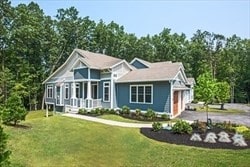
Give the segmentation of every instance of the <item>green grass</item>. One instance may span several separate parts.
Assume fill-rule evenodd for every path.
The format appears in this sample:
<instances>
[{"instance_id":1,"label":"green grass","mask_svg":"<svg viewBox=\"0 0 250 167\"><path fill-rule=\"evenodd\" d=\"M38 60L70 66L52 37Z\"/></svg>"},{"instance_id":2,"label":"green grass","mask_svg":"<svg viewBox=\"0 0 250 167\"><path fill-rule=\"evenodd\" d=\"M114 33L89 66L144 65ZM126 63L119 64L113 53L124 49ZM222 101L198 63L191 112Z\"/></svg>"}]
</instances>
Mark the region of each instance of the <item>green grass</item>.
<instances>
[{"instance_id":1,"label":"green grass","mask_svg":"<svg viewBox=\"0 0 250 167\"><path fill-rule=\"evenodd\" d=\"M151 124L154 122L152 121L140 121L127 118L122 117L122 116L110 114L105 114L98 117L100 118L110 120L122 122L133 123L146 123ZM176 119L173 119L169 121L161 121L159 122L165 123L172 122L176 122Z\"/></svg>"},{"instance_id":2,"label":"green grass","mask_svg":"<svg viewBox=\"0 0 250 167\"><path fill-rule=\"evenodd\" d=\"M243 110L231 109L220 110L219 108L209 107L208 110L208 112L224 113L236 114L240 113L244 113L244 111ZM205 106L204 108L198 107L197 110L199 112L206 112Z\"/></svg>"},{"instance_id":3,"label":"green grass","mask_svg":"<svg viewBox=\"0 0 250 167\"><path fill-rule=\"evenodd\" d=\"M146 123L143 121L134 120L122 117L122 116L110 114L105 114L98 117L100 118L110 120L122 122L135 123ZM150 124L152 122L145 122Z\"/></svg>"},{"instance_id":4,"label":"green grass","mask_svg":"<svg viewBox=\"0 0 250 167\"><path fill-rule=\"evenodd\" d=\"M158 166L170 167L179 166L216 166L220 167L237 166L249 166L250 160L250 150L224 150L220 149L212 150L164 143L155 141L147 138L141 134L139 129L115 127L72 118L64 117L60 115L55 115L48 118L44 117L45 113L37 112L30 112L26 121L22 124L30 127L26 128L5 127L5 131L9 134L8 148L12 151L11 160L13 166L37 167L46 166L106 166L110 167L115 166L141 166L145 167Z\"/></svg>"}]
</instances>

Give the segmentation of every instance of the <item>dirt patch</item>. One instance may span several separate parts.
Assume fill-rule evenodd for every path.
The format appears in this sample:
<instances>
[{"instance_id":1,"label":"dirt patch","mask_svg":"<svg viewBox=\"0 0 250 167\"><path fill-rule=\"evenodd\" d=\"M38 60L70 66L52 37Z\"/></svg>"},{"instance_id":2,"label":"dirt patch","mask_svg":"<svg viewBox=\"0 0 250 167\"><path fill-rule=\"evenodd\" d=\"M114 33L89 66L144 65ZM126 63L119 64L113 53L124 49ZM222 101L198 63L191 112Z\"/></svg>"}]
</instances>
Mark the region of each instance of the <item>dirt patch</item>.
<instances>
[{"instance_id":1,"label":"dirt patch","mask_svg":"<svg viewBox=\"0 0 250 167\"><path fill-rule=\"evenodd\" d=\"M217 140L216 139L216 143L209 143L203 142L207 133L210 132L213 132L217 134L222 131L224 130L220 129L212 129L208 131L206 133L200 134L202 141L191 141L190 139L192 135L186 134L175 134L172 132L168 130L164 130L164 129L157 132L155 132L151 129L153 128L141 128L140 131L140 133L149 138L152 139L162 142L164 142L172 144L183 145L199 147L205 148L216 149L235 149L233 150L240 149L250 149L250 140L245 140L248 146L244 147L241 147L233 145L233 142L227 143L220 142ZM230 139L231 139L234 134L233 133L229 133Z\"/></svg>"}]
</instances>

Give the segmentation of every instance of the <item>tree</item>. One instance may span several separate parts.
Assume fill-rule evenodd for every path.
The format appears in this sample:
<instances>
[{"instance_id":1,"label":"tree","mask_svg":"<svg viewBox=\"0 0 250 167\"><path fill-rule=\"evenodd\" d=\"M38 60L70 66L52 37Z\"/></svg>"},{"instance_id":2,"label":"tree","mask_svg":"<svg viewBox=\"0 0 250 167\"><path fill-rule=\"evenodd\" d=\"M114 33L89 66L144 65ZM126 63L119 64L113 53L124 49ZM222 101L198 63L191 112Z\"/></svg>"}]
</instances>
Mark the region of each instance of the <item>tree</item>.
<instances>
[{"instance_id":1,"label":"tree","mask_svg":"<svg viewBox=\"0 0 250 167\"><path fill-rule=\"evenodd\" d=\"M3 122L7 124L14 123L14 125L18 125L16 124L20 122L20 121L25 120L25 118L28 112L26 110L24 106L20 96L16 93L12 93L8 99L7 99L6 103L3 108L3 112L2 116Z\"/></svg>"},{"instance_id":2,"label":"tree","mask_svg":"<svg viewBox=\"0 0 250 167\"><path fill-rule=\"evenodd\" d=\"M6 147L7 143L7 136L4 132L2 127L1 126L0 124L0 165L1 167L4 166L8 166L10 165L9 158L9 157L11 153L9 150L8 151Z\"/></svg>"},{"instance_id":3,"label":"tree","mask_svg":"<svg viewBox=\"0 0 250 167\"><path fill-rule=\"evenodd\" d=\"M212 77L211 73L206 72L206 73L200 75L197 79L197 84L195 88L195 93L197 100L203 101L206 108L207 118L207 123L208 121L208 104L212 102L213 102L214 97L215 93L215 81Z\"/></svg>"},{"instance_id":4,"label":"tree","mask_svg":"<svg viewBox=\"0 0 250 167\"><path fill-rule=\"evenodd\" d=\"M218 101L221 105L221 110L225 109L224 108L224 103L227 102L227 101L230 97L230 85L226 82L217 82L215 85L215 96Z\"/></svg>"}]
</instances>

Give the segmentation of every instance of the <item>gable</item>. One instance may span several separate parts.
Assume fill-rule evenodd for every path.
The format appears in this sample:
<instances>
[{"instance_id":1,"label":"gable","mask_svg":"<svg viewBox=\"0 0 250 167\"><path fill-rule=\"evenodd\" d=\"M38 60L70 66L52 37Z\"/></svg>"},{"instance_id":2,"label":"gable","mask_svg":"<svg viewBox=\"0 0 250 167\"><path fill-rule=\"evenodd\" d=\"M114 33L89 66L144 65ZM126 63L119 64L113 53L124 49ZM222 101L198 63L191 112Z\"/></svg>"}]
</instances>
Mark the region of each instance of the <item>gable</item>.
<instances>
[{"instance_id":1,"label":"gable","mask_svg":"<svg viewBox=\"0 0 250 167\"><path fill-rule=\"evenodd\" d=\"M180 81L186 84L187 83L188 83L185 73L183 69L184 68L179 68L179 72L177 74L174 78L174 80Z\"/></svg>"},{"instance_id":2,"label":"gable","mask_svg":"<svg viewBox=\"0 0 250 167\"><path fill-rule=\"evenodd\" d=\"M130 70L131 72L131 68L128 63L124 60L123 62L116 65L112 68L113 77L116 79L118 79L129 72Z\"/></svg>"},{"instance_id":3,"label":"gable","mask_svg":"<svg viewBox=\"0 0 250 167\"><path fill-rule=\"evenodd\" d=\"M141 62L137 60L134 61L130 64L133 65L136 69L140 69L147 68L149 67L147 66Z\"/></svg>"},{"instance_id":4,"label":"gable","mask_svg":"<svg viewBox=\"0 0 250 167\"><path fill-rule=\"evenodd\" d=\"M52 74L43 82L43 84L47 82L56 82L60 80L73 80L73 70L72 70L75 65L76 67L81 64L79 63L78 65L77 62L83 57L76 52L74 50L68 58L63 65L62 65Z\"/></svg>"}]
</instances>

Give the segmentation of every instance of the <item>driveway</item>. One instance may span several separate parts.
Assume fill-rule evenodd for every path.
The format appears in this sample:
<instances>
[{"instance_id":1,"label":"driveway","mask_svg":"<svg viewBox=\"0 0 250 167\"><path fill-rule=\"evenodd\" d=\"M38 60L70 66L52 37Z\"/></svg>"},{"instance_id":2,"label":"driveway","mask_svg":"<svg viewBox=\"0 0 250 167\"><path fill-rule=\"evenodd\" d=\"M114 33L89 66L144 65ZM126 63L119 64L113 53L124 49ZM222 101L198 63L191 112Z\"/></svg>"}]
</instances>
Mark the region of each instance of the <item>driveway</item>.
<instances>
[{"instance_id":1,"label":"driveway","mask_svg":"<svg viewBox=\"0 0 250 167\"><path fill-rule=\"evenodd\" d=\"M209 111L208 116L212 121L213 122L220 122L229 121L233 123L240 124L242 124L250 127L250 107L242 104L225 104L225 108L228 109L228 108L244 110L246 112L235 114L237 113L232 114L226 113L220 113L210 112ZM184 111L178 118L191 121L195 120L206 121L206 112L187 111ZM191 105L194 106L194 104Z\"/></svg>"}]
</instances>

